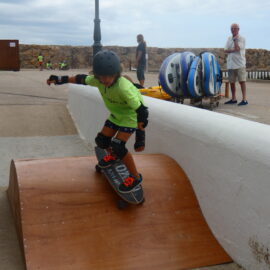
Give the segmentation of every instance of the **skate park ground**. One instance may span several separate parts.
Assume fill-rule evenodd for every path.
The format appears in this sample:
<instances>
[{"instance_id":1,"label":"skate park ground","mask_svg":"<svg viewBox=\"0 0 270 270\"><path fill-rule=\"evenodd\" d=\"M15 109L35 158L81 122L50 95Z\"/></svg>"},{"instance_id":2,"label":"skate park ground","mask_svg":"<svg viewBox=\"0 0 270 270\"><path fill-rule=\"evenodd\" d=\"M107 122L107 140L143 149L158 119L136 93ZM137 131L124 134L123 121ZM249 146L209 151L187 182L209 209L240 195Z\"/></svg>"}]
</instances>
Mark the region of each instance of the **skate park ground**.
<instances>
[{"instance_id":1,"label":"skate park ground","mask_svg":"<svg viewBox=\"0 0 270 270\"><path fill-rule=\"evenodd\" d=\"M66 86L47 86L45 82L50 74L65 75L87 74L88 70L49 71L27 70L23 70L19 72L3 71L0 72L0 93L1 97L0 106L0 144L1 150L0 177L0 257L1 269L19 270L24 269L22 255L21 255L13 221L6 196L6 190L8 185L9 173L9 168L11 159L31 158L43 158L77 156L85 156L93 154L93 149L82 141L78 135L68 111L66 107L67 101L67 93ZM269 93L269 82L247 82L247 89L249 105L241 107L234 105L224 105L226 98L220 99L220 105L214 111L239 117L267 124L270 124ZM202 268L199 269L220 270L233 270L240 269L235 263ZM158 84L158 73L146 73L146 87L154 86ZM134 71L126 73L136 81L136 75ZM239 86L237 84L237 93L239 102L241 98ZM208 104L208 100L204 100L206 108ZM189 104L189 100L185 100L184 104ZM222 92L224 93L224 84Z\"/></svg>"}]
</instances>

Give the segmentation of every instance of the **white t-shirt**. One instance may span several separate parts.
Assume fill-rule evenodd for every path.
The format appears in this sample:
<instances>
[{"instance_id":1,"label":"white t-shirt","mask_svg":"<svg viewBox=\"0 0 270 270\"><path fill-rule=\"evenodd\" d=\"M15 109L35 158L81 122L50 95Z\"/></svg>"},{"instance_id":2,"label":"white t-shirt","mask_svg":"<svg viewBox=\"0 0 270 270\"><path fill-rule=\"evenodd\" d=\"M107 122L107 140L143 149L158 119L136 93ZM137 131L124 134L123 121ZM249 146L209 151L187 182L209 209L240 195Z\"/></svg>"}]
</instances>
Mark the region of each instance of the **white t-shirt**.
<instances>
[{"instance_id":1,"label":"white t-shirt","mask_svg":"<svg viewBox=\"0 0 270 270\"><path fill-rule=\"evenodd\" d=\"M227 69L237 69L246 67L245 48L245 38L239 35L238 36L238 44L240 48L240 51L236 52L228 53L227 60ZM231 35L229 38L228 36L227 42L225 46L225 50L229 50L234 49L234 43L233 38Z\"/></svg>"}]
</instances>

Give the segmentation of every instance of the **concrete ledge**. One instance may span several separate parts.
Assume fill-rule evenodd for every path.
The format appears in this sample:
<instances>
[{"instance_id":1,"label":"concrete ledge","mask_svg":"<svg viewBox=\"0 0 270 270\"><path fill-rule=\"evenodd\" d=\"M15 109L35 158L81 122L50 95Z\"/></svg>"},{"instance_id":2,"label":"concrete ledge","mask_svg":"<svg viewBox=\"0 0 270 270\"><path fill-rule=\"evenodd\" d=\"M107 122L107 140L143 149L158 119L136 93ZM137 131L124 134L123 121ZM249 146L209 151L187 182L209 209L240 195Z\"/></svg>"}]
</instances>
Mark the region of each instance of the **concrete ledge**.
<instances>
[{"instance_id":1,"label":"concrete ledge","mask_svg":"<svg viewBox=\"0 0 270 270\"><path fill-rule=\"evenodd\" d=\"M181 165L191 182L196 194L207 223L218 240L231 257L244 268L252 270L261 270L270 268L269 254L270 246L270 219L269 210L270 198L269 194L270 188L270 126L188 106L145 97L146 102L150 111L150 123L147 129L147 153L163 153L173 158ZM96 88L74 85L69 88L69 98L68 107L81 136L86 141L93 144L96 134L102 126L108 114Z\"/></svg>"}]
</instances>

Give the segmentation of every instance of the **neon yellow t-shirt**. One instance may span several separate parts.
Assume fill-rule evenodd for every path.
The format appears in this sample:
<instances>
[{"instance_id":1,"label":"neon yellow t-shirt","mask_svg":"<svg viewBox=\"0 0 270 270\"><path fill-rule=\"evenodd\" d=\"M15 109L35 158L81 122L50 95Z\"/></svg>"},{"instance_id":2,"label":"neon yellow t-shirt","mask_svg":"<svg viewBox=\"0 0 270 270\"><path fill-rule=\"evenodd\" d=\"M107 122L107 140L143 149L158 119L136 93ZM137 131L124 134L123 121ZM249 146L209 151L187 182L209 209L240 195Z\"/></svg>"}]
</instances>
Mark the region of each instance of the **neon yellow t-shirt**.
<instances>
[{"instance_id":1,"label":"neon yellow t-shirt","mask_svg":"<svg viewBox=\"0 0 270 270\"><path fill-rule=\"evenodd\" d=\"M143 102L143 98L140 92L130 81L123 77L118 78L118 79L111 87L106 87L101 83L92 75L86 77L85 82L87 84L98 88L104 101L105 105L110 112L111 113L108 119L115 124L119 126L137 128L137 115L136 111L140 106Z\"/></svg>"},{"instance_id":2,"label":"neon yellow t-shirt","mask_svg":"<svg viewBox=\"0 0 270 270\"><path fill-rule=\"evenodd\" d=\"M38 56L38 61L41 62L43 62L43 56L41 55Z\"/></svg>"}]
</instances>

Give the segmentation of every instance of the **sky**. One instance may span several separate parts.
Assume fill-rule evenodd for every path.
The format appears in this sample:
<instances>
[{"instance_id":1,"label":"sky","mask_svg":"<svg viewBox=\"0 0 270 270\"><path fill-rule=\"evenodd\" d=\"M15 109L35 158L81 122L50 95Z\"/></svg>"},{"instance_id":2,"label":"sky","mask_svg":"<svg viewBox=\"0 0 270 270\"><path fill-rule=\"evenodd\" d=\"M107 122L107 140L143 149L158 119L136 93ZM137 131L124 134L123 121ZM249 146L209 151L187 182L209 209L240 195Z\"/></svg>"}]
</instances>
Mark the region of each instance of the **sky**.
<instances>
[{"instance_id":1,"label":"sky","mask_svg":"<svg viewBox=\"0 0 270 270\"><path fill-rule=\"evenodd\" d=\"M101 45L106 46L112 45L123 46L137 46L136 34L143 34L148 47L173 48L223 48L230 33L230 25L237 22L240 26L240 34L246 38L246 48L270 50L270 0L151 0L99 0L99 10L101 33ZM0 39L18 39L21 44L57 45L90 46L94 43L93 37L95 12L95 0L0 0Z\"/></svg>"}]
</instances>

